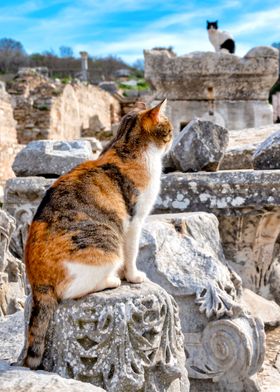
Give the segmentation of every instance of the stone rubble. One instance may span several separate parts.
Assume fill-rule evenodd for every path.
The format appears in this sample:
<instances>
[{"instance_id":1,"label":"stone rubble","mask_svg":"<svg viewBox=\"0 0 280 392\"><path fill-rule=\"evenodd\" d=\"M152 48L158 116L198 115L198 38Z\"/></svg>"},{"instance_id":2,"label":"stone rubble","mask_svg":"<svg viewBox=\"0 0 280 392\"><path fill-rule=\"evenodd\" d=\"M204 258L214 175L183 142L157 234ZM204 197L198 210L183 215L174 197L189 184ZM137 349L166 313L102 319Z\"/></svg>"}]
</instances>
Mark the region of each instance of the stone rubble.
<instances>
[{"instance_id":1,"label":"stone rubble","mask_svg":"<svg viewBox=\"0 0 280 392\"><path fill-rule=\"evenodd\" d=\"M249 169L253 169L253 156L258 146L273 133L279 130L279 124L270 124L257 128L249 128L240 130L236 130L229 132L229 142L223 158L219 168L221 170L232 170Z\"/></svg>"},{"instance_id":2,"label":"stone rubble","mask_svg":"<svg viewBox=\"0 0 280 392\"><path fill-rule=\"evenodd\" d=\"M271 135L259 145L255 152L253 156L253 165L254 169L259 170L263 170L280 169L280 125L279 130Z\"/></svg>"},{"instance_id":3,"label":"stone rubble","mask_svg":"<svg viewBox=\"0 0 280 392\"><path fill-rule=\"evenodd\" d=\"M221 160L223 156L229 140L228 131L224 128L209 121L204 121L197 119L192 121L176 136L169 154L174 164L176 169L182 172L195 171L217 171Z\"/></svg>"},{"instance_id":4,"label":"stone rubble","mask_svg":"<svg viewBox=\"0 0 280 392\"><path fill-rule=\"evenodd\" d=\"M63 141L42 140L40 141L35 141L31 142L23 149L18 153L12 166L13 170L18 177L38 176L42 176L50 178L54 178L66 173L79 164L90 159L94 159L90 142L85 140Z\"/></svg>"}]
</instances>

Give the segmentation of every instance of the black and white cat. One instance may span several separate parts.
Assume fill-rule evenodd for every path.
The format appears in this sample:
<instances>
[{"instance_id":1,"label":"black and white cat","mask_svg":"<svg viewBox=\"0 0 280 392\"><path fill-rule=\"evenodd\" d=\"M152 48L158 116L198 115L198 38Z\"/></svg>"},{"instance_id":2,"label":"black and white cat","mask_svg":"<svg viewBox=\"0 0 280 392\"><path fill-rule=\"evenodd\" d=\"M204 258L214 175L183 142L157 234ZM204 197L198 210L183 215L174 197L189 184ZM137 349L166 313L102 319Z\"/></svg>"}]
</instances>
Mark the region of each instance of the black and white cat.
<instances>
[{"instance_id":1,"label":"black and white cat","mask_svg":"<svg viewBox=\"0 0 280 392\"><path fill-rule=\"evenodd\" d=\"M211 43L214 47L216 52L222 52L224 51L230 53L235 53L235 43L232 36L227 32L218 30L218 21L212 22L207 21L207 24L208 36Z\"/></svg>"}]
</instances>

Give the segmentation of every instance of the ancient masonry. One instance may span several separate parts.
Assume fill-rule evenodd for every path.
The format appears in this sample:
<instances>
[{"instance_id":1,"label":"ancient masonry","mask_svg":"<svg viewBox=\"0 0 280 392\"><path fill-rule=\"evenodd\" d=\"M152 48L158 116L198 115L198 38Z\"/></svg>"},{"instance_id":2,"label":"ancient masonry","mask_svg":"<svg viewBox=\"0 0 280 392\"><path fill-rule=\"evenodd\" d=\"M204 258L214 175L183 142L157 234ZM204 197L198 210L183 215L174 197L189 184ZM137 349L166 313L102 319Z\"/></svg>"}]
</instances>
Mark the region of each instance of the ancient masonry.
<instances>
[{"instance_id":1,"label":"ancient masonry","mask_svg":"<svg viewBox=\"0 0 280 392\"><path fill-rule=\"evenodd\" d=\"M49 139L54 140L67 140L104 135L112 136L111 128L119 122L121 111L121 103L110 94L97 87L83 83L63 84L58 81L54 81L30 68L24 68L19 71L14 80L7 85L6 90L4 84L0 84L0 119L1 123L0 144L0 200L3 200L3 187L6 180L15 176L11 167L17 153L21 150L26 143L35 140Z\"/></svg>"},{"instance_id":2,"label":"ancient masonry","mask_svg":"<svg viewBox=\"0 0 280 392\"><path fill-rule=\"evenodd\" d=\"M2 192L5 181L9 178L14 177L14 174L11 168L11 165L16 155L20 150L22 146L18 144L17 140L16 127L16 122L13 116L13 110L11 101L11 97L6 93L4 84L0 84L0 122L1 126L0 137L0 199L2 199Z\"/></svg>"},{"instance_id":3,"label":"ancient masonry","mask_svg":"<svg viewBox=\"0 0 280 392\"><path fill-rule=\"evenodd\" d=\"M14 117L17 122L17 139L20 144L25 144L33 140L50 139L60 140L67 139L76 139L82 136L94 136L99 130L111 130L111 125L119 121L120 107L118 101L106 92L94 86L81 83L69 84L65 85L59 82L52 81L44 76L29 68L20 71L15 80L11 82L7 89L12 98L14 110Z\"/></svg>"},{"instance_id":4,"label":"ancient masonry","mask_svg":"<svg viewBox=\"0 0 280 392\"><path fill-rule=\"evenodd\" d=\"M167 95L169 102L167 110L175 125L175 141L164 163L165 173L162 177L162 188L152 215L147 220L143 229L137 263L152 281L139 285L122 284L120 288L90 295L77 301L64 301L59 306L48 330L47 347L42 366L46 370L67 378L104 388L108 392L206 392L277 392L280 382L280 344L274 340L271 360L265 359L265 326L274 327L280 324L280 197L280 128L272 124L272 112L267 100L267 93L278 72L273 48L253 48L243 59L227 54L199 53L175 58L165 51L146 52L146 72L156 89L155 102ZM82 160L93 157L89 141L36 140L27 145L17 156L13 168L17 176L6 182L1 224L2 247L0 271L6 294L0 298L4 315L21 306L23 265L20 261L30 222L45 192L57 177ZM57 120L53 110L64 101L72 108L79 93L86 94L85 85L59 86L54 84L51 91L60 90L58 95L47 94L52 103L43 111L43 125L38 132L55 139L53 129L64 129L60 122L48 122L52 116ZM35 123L31 118L39 113L34 105L36 87L29 93L27 78L31 77L29 70L18 77L23 83L25 93L14 95L15 109L23 102L33 128ZM99 121L82 129L85 135L107 126L99 116ZM5 368L6 379L2 377L0 365L0 383L7 383L12 377L15 386L18 378ZM18 135L27 138L31 135L18 125ZM31 301L28 296L25 308L27 324ZM9 297L13 283L17 288L18 296ZM110 120L113 124L118 110L110 112ZM235 129L269 124L265 127L240 130ZM19 363L26 349L23 343ZM66 108L65 125L70 120ZM228 84L230 74L235 84ZM21 368L14 368L24 378ZM200 119L192 119L193 111ZM263 382L265 372L268 378ZM37 373L31 372L33 379Z\"/></svg>"},{"instance_id":5,"label":"ancient masonry","mask_svg":"<svg viewBox=\"0 0 280 392\"><path fill-rule=\"evenodd\" d=\"M271 124L273 116L272 107L268 102L269 91L278 78L278 50L271 47L256 47L251 50L242 58L227 53L197 52L178 57L165 50L159 50L145 51L145 76L155 89L154 101L161 101L164 97L168 99L167 113L173 122L176 132L180 131L194 116L209 119L213 119L220 124L231 130L255 127Z\"/></svg>"}]
</instances>

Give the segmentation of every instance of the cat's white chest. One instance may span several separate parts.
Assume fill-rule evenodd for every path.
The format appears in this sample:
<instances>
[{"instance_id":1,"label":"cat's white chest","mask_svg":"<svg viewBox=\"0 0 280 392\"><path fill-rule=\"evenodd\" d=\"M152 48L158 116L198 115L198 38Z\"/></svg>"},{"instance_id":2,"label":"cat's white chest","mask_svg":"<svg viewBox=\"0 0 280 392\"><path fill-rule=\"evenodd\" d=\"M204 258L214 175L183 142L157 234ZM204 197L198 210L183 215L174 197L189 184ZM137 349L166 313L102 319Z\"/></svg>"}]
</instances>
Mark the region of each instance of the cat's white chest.
<instances>
[{"instance_id":1,"label":"cat's white chest","mask_svg":"<svg viewBox=\"0 0 280 392\"><path fill-rule=\"evenodd\" d=\"M145 159L150 179L149 183L144 192L142 192L138 199L137 203L136 212L136 217L141 218L145 218L150 212L154 204L158 194L160 190L160 186L162 167L162 151L155 146L151 145L145 153Z\"/></svg>"}]
</instances>

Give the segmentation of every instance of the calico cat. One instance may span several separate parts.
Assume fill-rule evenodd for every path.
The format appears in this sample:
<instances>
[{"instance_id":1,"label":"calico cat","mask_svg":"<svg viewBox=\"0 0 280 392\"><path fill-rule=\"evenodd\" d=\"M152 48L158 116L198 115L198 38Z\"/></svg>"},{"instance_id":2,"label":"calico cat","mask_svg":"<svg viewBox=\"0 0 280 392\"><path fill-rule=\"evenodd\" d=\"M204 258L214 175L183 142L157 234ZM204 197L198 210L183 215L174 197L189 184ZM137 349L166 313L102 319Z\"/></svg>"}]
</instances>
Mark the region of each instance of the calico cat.
<instances>
[{"instance_id":1,"label":"calico cat","mask_svg":"<svg viewBox=\"0 0 280 392\"><path fill-rule=\"evenodd\" d=\"M207 21L207 24L208 36L211 43L214 47L216 52L220 52L223 51L231 53L235 53L235 43L232 36L227 32L218 30L218 21L212 22Z\"/></svg>"},{"instance_id":2,"label":"calico cat","mask_svg":"<svg viewBox=\"0 0 280 392\"><path fill-rule=\"evenodd\" d=\"M150 212L160 188L161 159L172 143L172 125L163 113L165 101L153 108L127 114L122 120L116 136L104 149L97 161L88 161L79 165L71 171L57 179L45 195L37 210L30 228L25 251L25 259L28 278L32 289L33 302L28 332L28 347L24 362L25 366L35 369L39 367L44 353L44 342L48 325L59 300L80 297L93 292L120 286L121 282L119 274L122 269L127 282L138 283L145 281L145 272L138 271L136 265L140 233L144 219Z\"/></svg>"}]
</instances>

